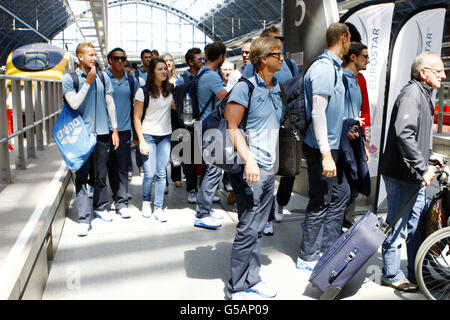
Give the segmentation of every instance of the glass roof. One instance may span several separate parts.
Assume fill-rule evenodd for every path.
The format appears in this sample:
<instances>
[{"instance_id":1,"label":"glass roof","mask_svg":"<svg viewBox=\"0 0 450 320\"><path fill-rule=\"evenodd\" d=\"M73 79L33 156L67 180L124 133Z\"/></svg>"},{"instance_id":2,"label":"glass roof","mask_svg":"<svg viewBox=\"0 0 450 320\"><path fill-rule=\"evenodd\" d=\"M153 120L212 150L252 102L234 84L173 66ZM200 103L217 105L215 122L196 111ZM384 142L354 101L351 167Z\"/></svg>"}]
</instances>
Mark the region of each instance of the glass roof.
<instances>
[{"instance_id":1,"label":"glass roof","mask_svg":"<svg viewBox=\"0 0 450 320\"><path fill-rule=\"evenodd\" d=\"M160 0L156 1L150 0L146 0L149 2L154 2L162 4L178 10L188 15L197 20L199 20L205 13L209 13L211 10L216 8L218 4L222 4L226 1L222 0ZM75 16L77 16L83 12L90 9L88 1L68 0L68 2ZM117 2L117 0L108 0L108 3ZM132 0L127 2L133 2Z\"/></svg>"}]
</instances>

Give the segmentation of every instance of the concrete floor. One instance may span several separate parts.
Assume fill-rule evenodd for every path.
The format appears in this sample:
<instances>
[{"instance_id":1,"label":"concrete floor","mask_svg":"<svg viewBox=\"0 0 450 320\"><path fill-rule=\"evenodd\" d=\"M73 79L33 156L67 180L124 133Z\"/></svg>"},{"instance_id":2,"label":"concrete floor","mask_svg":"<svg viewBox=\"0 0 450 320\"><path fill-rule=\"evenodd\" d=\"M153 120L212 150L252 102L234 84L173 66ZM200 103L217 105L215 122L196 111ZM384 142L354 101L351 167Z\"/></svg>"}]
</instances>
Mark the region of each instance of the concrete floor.
<instances>
[{"instance_id":1,"label":"concrete floor","mask_svg":"<svg viewBox=\"0 0 450 320\"><path fill-rule=\"evenodd\" d=\"M187 203L187 193L184 188L177 188L171 183L169 194L164 198L169 222L160 223L153 219L143 218L140 213L142 192L142 177L135 175L130 185L130 192L133 196L130 204L131 219L123 219L116 215L114 221L109 223L96 219L92 222L92 229L87 237L81 238L77 236L76 209L72 207L67 218L57 253L51 267L43 299L62 300L120 299L178 300L225 300L225 285L229 278L229 261L238 216L226 202L227 193L220 189L217 194L222 198L222 203L213 205L214 210L224 213L223 226L220 230L206 230L193 227L195 205ZM275 236L264 237L261 253L262 262L261 277L279 291L276 300L314 300L319 298L321 291L308 285L309 273L296 269L295 262L301 239L301 214L289 212L293 209L305 209L306 199L294 193L285 211L285 221L274 224ZM379 285L382 265L381 255L379 250L346 286L336 299L363 300L424 300L422 293L404 293ZM402 266L406 268L405 259Z\"/></svg>"}]
</instances>

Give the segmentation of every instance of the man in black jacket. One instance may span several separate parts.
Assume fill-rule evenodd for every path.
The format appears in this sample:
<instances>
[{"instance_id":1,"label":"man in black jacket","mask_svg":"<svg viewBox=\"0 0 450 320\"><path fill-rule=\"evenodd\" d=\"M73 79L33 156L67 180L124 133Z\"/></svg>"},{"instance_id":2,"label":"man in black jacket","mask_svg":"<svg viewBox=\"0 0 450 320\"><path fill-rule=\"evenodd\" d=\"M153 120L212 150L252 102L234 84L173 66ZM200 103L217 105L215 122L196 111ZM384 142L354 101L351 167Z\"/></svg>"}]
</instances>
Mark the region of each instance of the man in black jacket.
<instances>
[{"instance_id":1,"label":"man in black jacket","mask_svg":"<svg viewBox=\"0 0 450 320\"><path fill-rule=\"evenodd\" d=\"M432 101L432 89L440 88L442 79L445 79L444 66L439 56L429 52L424 52L415 58L411 70L411 80L401 91L394 104L389 127L386 146L381 159L381 171L386 187L388 206L387 222L392 221L402 207L413 194L418 192L417 198L405 211L382 246L382 253L384 266L382 272L382 284L403 291L414 291L418 288L415 283L414 262L418 247L421 243L415 238L420 215L425 205L425 188L422 184L429 186L435 175L435 167L428 165L430 160L438 161L439 166L444 166L443 160L439 157L432 154L431 146L434 105ZM408 278L404 275L400 268L401 256L401 244L406 240L408 260Z\"/></svg>"}]
</instances>

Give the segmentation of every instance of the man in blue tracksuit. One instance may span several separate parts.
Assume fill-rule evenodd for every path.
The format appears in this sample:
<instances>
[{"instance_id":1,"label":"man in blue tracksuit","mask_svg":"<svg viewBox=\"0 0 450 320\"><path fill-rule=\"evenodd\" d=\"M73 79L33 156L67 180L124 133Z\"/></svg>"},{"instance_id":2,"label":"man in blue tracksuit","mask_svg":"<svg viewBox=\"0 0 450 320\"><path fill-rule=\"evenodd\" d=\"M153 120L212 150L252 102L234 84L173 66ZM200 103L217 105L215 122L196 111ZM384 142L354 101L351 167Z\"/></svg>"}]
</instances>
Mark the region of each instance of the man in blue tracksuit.
<instances>
[{"instance_id":1,"label":"man in blue tracksuit","mask_svg":"<svg viewBox=\"0 0 450 320\"><path fill-rule=\"evenodd\" d=\"M116 108L116 112L118 123L118 127L119 137L122 142L117 150L111 150L108 166L108 174L110 185L113 195L114 206L117 213L123 218L129 218L128 205L128 173L129 161L131 154L131 140L132 136L131 127L131 117L132 103L135 94L139 86L137 79L125 72L124 67L127 57L125 51L120 48L115 48L108 53L108 60L110 67L105 73L110 77L113 90L113 97Z\"/></svg>"},{"instance_id":2,"label":"man in blue tracksuit","mask_svg":"<svg viewBox=\"0 0 450 320\"><path fill-rule=\"evenodd\" d=\"M215 42L205 47L206 61L206 65L201 67L197 74L199 74L206 70L198 80L197 93L199 110L203 113L200 119L202 121L211 113L215 105L226 96L227 92L223 84L222 79L217 71L224 62L226 55L226 46L220 42ZM197 195L196 218L193 226L210 229L217 229L221 227L221 223L211 215L211 208L215 193L222 177L222 170L214 166L203 163L202 167L201 184Z\"/></svg>"},{"instance_id":3,"label":"man in blue tracksuit","mask_svg":"<svg viewBox=\"0 0 450 320\"><path fill-rule=\"evenodd\" d=\"M350 33L348 27L341 23L334 23L327 28L326 37L328 46L318 60L309 67L304 77L305 103L308 118L312 120L305 135L302 148L308 166L309 200L305 216L305 221L300 250L296 265L299 270L311 271L322 253L340 236L344 212L350 192L342 168L339 164L339 147L343 122L345 115L345 90L342 78L342 58L348 52L350 45Z\"/></svg>"},{"instance_id":4,"label":"man in blue tracksuit","mask_svg":"<svg viewBox=\"0 0 450 320\"><path fill-rule=\"evenodd\" d=\"M281 177L276 196L274 196L273 203L273 207L263 233L265 235L273 235L274 233L272 221L279 221L282 217L283 207L287 205L290 199L295 179L295 175L291 177ZM275 79L281 84L294 77L298 76L298 68L295 61L286 57L285 56L282 62L281 69L274 74ZM269 37L276 38L283 41L279 28L273 25L262 31L260 37ZM249 78L255 74L254 66L249 62L242 73L242 77Z\"/></svg>"}]
</instances>

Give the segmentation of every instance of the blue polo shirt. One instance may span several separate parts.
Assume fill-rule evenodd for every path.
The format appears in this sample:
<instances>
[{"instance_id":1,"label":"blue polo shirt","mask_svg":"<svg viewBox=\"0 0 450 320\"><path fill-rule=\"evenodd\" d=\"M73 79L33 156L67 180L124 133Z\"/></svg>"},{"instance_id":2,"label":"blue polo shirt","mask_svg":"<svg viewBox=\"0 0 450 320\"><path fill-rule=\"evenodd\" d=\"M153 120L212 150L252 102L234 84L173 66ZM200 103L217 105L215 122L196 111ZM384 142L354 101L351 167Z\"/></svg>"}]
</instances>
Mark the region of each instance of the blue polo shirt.
<instances>
[{"instance_id":1,"label":"blue polo shirt","mask_svg":"<svg viewBox=\"0 0 450 320\"><path fill-rule=\"evenodd\" d=\"M142 66L138 68L139 77L141 77L146 83L148 72L143 69ZM133 74L136 78L136 72L135 72Z\"/></svg>"},{"instance_id":2,"label":"blue polo shirt","mask_svg":"<svg viewBox=\"0 0 450 320\"><path fill-rule=\"evenodd\" d=\"M100 135L108 134L113 130L107 110L105 94L112 94L113 90L110 78L104 74L106 89L105 89L99 76L96 77L96 81L92 83L88 91L84 100L78 109L80 114L91 133L97 132ZM62 77L63 95L68 92L76 92L71 76L67 73ZM79 80L79 91L85 82L87 75L78 68L75 72Z\"/></svg>"},{"instance_id":3,"label":"blue polo shirt","mask_svg":"<svg viewBox=\"0 0 450 320\"><path fill-rule=\"evenodd\" d=\"M326 48L321 56L327 56L331 59L325 58L315 61L308 69L304 78L305 104L308 120L311 120L312 99L313 95L325 95L329 97L326 112L328 138L328 142L331 150L338 150L339 146L343 121L345 114L345 89L342 80L342 60L338 58L335 54ZM312 120L305 135L304 143L313 148L319 149L314 132L314 125Z\"/></svg>"},{"instance_id":4,"label":"blue polo shirt","mask_svg":"<svg viewBox=\"0 0 450 320\"><path fill-rule=\"evenodd\" d=\"M214 93L214 98L212 102L206 107L208 108L202 115L200 120L204 120L212 111L213 108L220 99L217 98L216 94L221 91L225 89L222 79L218 72L206 66L202 66L202 67L198 72L198 74L207 68L207 71L202 74L198 81L197 86L197 92L198 102L200 113L205 107L205 106Z\"/></svg>"},{"instance_id":5,"label":"blue polo shirt","mask_svg":"<svg viewBox=\"0 0 450 320\"><path fill-rule=\"evenodd\" d=\"M253 83L254 87L253 93L251 99L251 104L246 127L249 139L249 148L258 164L262 168L271 169L275 163L276 159L278 137L280 125L284 112L284 107L281 99L279 83L274 76L273 82L274 86L270 92L266 82L257 74L248 80ZM249 90L247 83L239 82L232 89L229 97L228 102L234 102L248 108Z\"/></svg>"},{"instance_id":6,"label":"blue polo shirt","mask_svg":"<svg viewBox=\"0 0 450 320\"><path fill-rule=\"evenodd\" d=\"M112 73L109 69L105 72L110 78L113 89L113 97L116 109L116 114L118 129L118 131L127 131L131 130L130 101L130 95L134 98L136 93L139 88L139 84L136 77L132 76L134 83L134 92L131 93L131 90L129 82L129 76L125 73L120 82L118 80Z\"/></svg>"},{"instance_id":7,"label":"blue polo shirt","mask_svg":"<svg viewBox=\"0 0 450 320\"><path fill-rule=\"evenodd\" d=\"M294 75L292 75L292 73L290 69L285 60L283 60L281 68L281 70L274 73L274 77L278 80L278 82L282 84L288 80L294 77L298 76L298 68L296 63L294 60L290 59L294 67L293 69L294 73ZM242 77L247 78L252 77L255 73L255 69L252 63L248 63L245 67L243 73L242 72Z\"/></svg>"},{"instance_id":8,"label":"blue polo shirt","mask_svg":"<svg viewBox=\"0 0 450 320\"><path fill-rule=\"evenodd\" d=\"M362 103L362 97L360 88L357 81L354 76L354 72L343 68L343 79L347 80L348 87L345 94L345 118L355 118L360 116L360 112Z\"/></svg>"}]
</instances>

